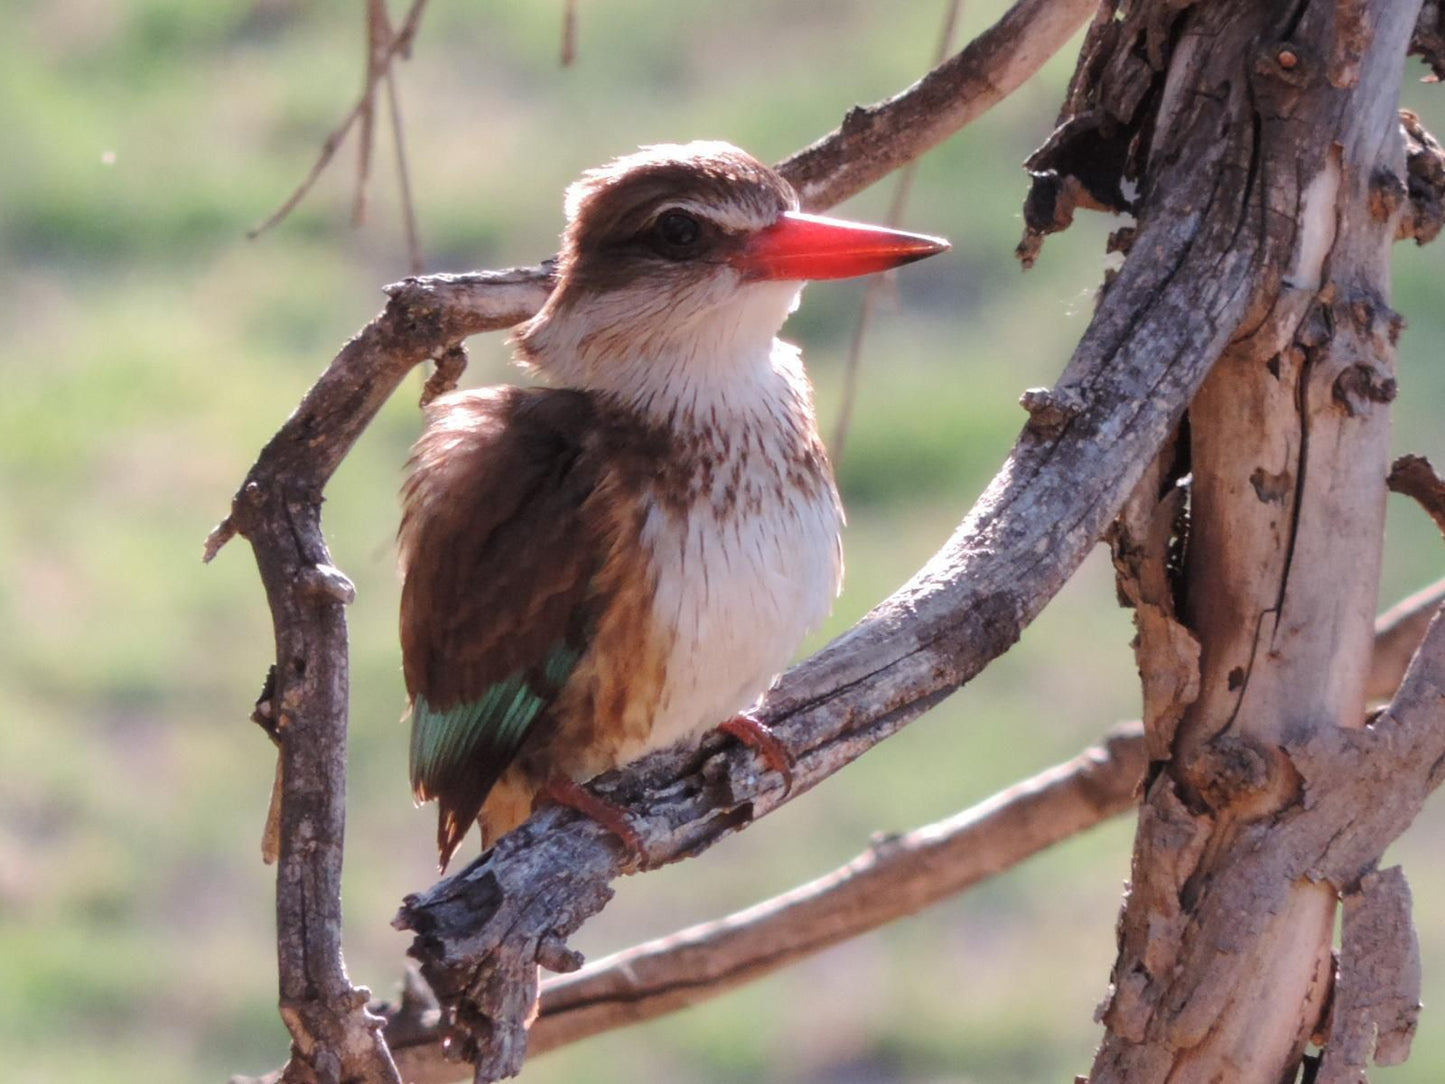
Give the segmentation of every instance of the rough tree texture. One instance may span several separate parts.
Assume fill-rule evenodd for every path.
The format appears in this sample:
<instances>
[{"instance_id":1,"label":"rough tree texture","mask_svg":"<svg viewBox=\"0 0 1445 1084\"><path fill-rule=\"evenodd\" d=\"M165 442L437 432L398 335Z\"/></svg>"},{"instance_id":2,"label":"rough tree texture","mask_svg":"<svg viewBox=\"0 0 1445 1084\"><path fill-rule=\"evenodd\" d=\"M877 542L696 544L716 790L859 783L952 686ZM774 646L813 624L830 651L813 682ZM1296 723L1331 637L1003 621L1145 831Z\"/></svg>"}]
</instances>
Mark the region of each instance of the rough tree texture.
<instances>
[{"instance_id":1,"label":"rough tree texture","mask_svg":"<svg viewBox=\"0 0 1445 1084\"><path fill-rule=\"evenodd\" d=\"M962 813L875 844L851 863L811 883L737 913L628 949L542 983L538 1016L528 1035L531 1056L606 1031L648 1020L719 995L832 945L932 904L1008 868L1050 844L1137 804L1146 755L1143 726L1132 722L1115 728L1103 741L1072 760L1015 785ZM409 970L401 1003L375 1007L387 1019L386 1038L409 1084L448 1084L459 1077L459 1066L445 1057L439 1005L417 973ZM1434 613L1445 603L1444 579L1402 601L1377 619L1368 686L1372 700L1393 697ZM1141 484L1121 519L1137 523L1138 512L1149 510L1161 476L1156 469ZM257 1084L274 1084L275 1075Z\"/></svg>"},{"instance_id":2,"label":"rough tree texture","mask_svg":"<svg viewBox=\"0 0 1445 1084\"><path fill-rule=\"evenodd\" d=\"M1439 230L1445 174L1438 144L1392 104L1418 0L1269 3L1156 0L1098 13L1056 133L1033 158L1024 260L1080 206L1135 212L1139 225L1115 236L1127 257L1057 387L1025 394L1030 421L996 480L944 549L897 595L774 690L764 714L798 757L797 794L912 719L1007 648L1123 509L1115 540L1124 596L1138 608L1153 770L1138 845L1139 873L1121 925L1121 954L1095 1079L1251 1079L1282 1080L1317 1020L1329 976L1320 947L1337 894L1347 899L1344 949L1322 1079L1358 1080L1365 1055L1399 1057L1414 1019L1409 982L1383 987L1371 977L1409 975L1408 894L1399 876L1371 873L1382 847L1413 818L1445 755L1445 631L1438 620L1392 707L1360 733L1368 610L1376 569L1384 419L1396 322L1386 303L1385 248L1392 235L1426 241ZM429 396L456 379L464 336L513 324L536 311L550 286L547 268L404 283L384 313L347 346L260 458L206 552L239 531L253 543L277 626L277 664L257 713L280 743L278 915L282 1010L296 1040L287 1078L395 1080L390 1058L341 963L339 903L345 740L345 578L331 566L318 523L321 489L353 441L412 365L441 358ZM486 1078L520 1065L539 963L563 971L579 964L564 938L605 902L623 863L603 830L564 811L547 811L467 870L410 901L402 916L443 999L443 1025ZM859 189L899 162L877 152L890 131L901 161L928 148L973 114L953 108L945 125L919 124L918 104L1016 85L1089 5L1021 0L997 29L894 101L852 115L841 130L780 167L818 209ZM746 751L713 742L696 754L663 754L603 782L600 789L632 810L650 865L693 854L783 801L782 785ZM1441 8L1431 0L1412 47L1438 64ZM1249 979L1276 963L1284 992L1257 1005ZM1165 443L1219 358L1224 358L1173 452ZM1175 537L1186 499L1173 483L1193 461L1189 538ZM1247 525L1237 541L1219 525L1237 513ZM1241 546L1240 566L1203 547ZM1342 553L1359 543L1364 561L1342 567ZM1247 645L1238 638L1240 614L1253 618Z\"/></svg>"},{"instance_id":3,"label":"rough tree texture","mask_svg":"<svg viewBox=\"0 0 1445 1084\"><path fill-rule=\"evenodd\" d=\"M1385 302L1384 263L1403 208L1404 145L1394 103L1415 8L1240 3L1134 5L1125 17L1095 20L1060 129L1034 158L1025 259L1082 204L1137 212L1127 258L1057 388L1025 397L1033 419L998 477L948 545L910 584L827 650L787 676L762 713L799 756L799 791L975 674L1038 612L1119 510L1218 358L1225 357L1184 454L1198 457L1211 477L1197 478L1187 581L1201 585L1176 615L1166 558L1134 586L1144 610L1141 655L1159 756L1181 751L1153 787L1140 839L1141 866L1124 920L1122 956L1096 1079L1158 1080L1178 1066L1201 1079L1231 1079L1239 1064L1275 1082L1315 1025L1327 986L1328 930L1336 883L1290 883L1277 924L1260 915L1250 948L1271 953L1223 981L1209 955L1231 947L1218 941L1192 954L1182 940L1194 909L1213 899L1207 874L1243 828L1299 799L1298 778L1280 747L1321 726L1361 722L1384 477L1384 414L1397 321ZM598 828L546 815L507 840L487 859L407 904L400 921L420 933L414 946L482 1080L516 1070L522 1058L536 962L570 965L564 938L608 898L607 882L623 868ZM653 760L604 785L629 804L653 864L695 852L781 800L776 784L711 767ZM1266 975L1277 996L1226 1015L1221 991L1258 992ZM1183 498L1166 494L1156 511L1174 521ZM1233 514L1242 516L1239 540L1218 527ZM1199 1002L1178 999L1191 983L1203 988ZM1248 694L1249 719L1232 710ZM1245 938L1248 922L1222 930Z\"/></svg>"},{"instance_id":4,"label":"rough tree texture","mask_svg":"<svg viewBox=\"0 0 1445 1084\"><path fill-rule=\"evenodd\" d=\"M1322 865L1314 851L1324 788L1361 789L1330 756L1302 753L1341 743L1340 730L1363 725L1369 641L1378 582L1395 340L1402 322L1388 307L1388 258L1406 204L1406 139L1396 110L1403 60L1420 3L1355 1L1165 3L1131 4L1125 17L1095 25L1071 88L1065 123L1029 164L1036 177L1022 255L1031 259L1045 233L1066 225L1075 205L1134 209L1140 215L1130 263L1163 220L1189 231L1206 276L1238 289L1217 365L1192 404L1178 453L1163 457L1115 532L1123 595L1137 608L1149 749L1156 762L1141 817L1111 994L1100 1014L1107 1030L1089 1079L1093 1083L1291 1080L1330 996L1334 915L1340 893L1361 894L1352 959L1389 957L1380 940L1407 934L1358 929L1368 916L1400 915L1359 880L1393 835L1381 836L1358 864ZM1370 1052L1355 1027L1345 1055L1327 1038L1326 1073L1343 1073ZM1192 471L1186 531L1177 479ZM1279 831L1288 817L1311 830Z\"/></svg>"},{"instance_id":5,"label":"rough tree texture","mask_svg":"<svg viewBox=\"0 0 1445 1084\"><path fill-rule=\"evenodd\" d=\"M761 714L798 758L795 796L956 689L1014 642L1102 535L1269 282L1277 280L1263 236L1206 213L1210 184L1200 193L1201 177L1237 184L1249 149L1218 137L1219 107L1203 99L1179 125L1191 152L1161 164L1131 252L1055 389L1025 397L1032 417L1000 473L947 545L910 583L827 649L789 673L767 699ZM461 1051L476 1060L478 1080L516 1072L525 1054L525 1022L536 992L536 962L567 966L566 936L607 901L609 881L625 869L604 830L563 811L548 811L502 841L488 857L407 903L399 922L419 933L412 950L441 999ZM702 758L651 757L601 785L630 810L649 860L654 865L696 852L784 799L775 777L751 775L703 750ZM1106 20L1093 36L1107 40L1113 24Z\"/></svg>"},{"instance_id":6,"label":"rough tree texture","mask_svg":"<svg viewBox=\"0 0 1445 1084\"><path fill-rule=\"evenodd\" d=\"M537 312L551 287L551 269L545 265L512 271L410 281L393 289L388 308L344 348L258 458L225 518L205 543L207 561L238 532L252 543L275 625L277 655L254 715L280 747L277 778L262 851L277 864L277 916L281 1014L294 1038L287 1081L397 1080L396 1071L380 1033L381 1021L366 1011L367 991L351 986L341 954L340 880L343 855L348 666L344 607L355 594L350 582L332 565L319 522L323 487L355 440L410 369L431 357L438 363L423 400L450 388L466 361L460 343L469 335L512 326ZM908 90L871 109L853 111L847 124L778 167L815 210L845 198L935 145L1025 80L1087 18L1092 0L1019 0L999 24ZM424 3L417 2L390 47L394 53L408 42ZM334 148L329 142L316 168L323 166ZM305 192L309 178L281 213Z\"/></svg>"},{"instance_id":7,"label":"rough tree texture","mask_svg":"<svg viewBox=\"0 0 1445 1084\"><path fill-rule=\"evenodd\" d=\"M428 301L428 287L418 284L400 289L391 309L396 318L376 321L349 342L259 458L233 502L232 511L206 543L208 560L236 532L252 543L275 623L277 659L255 713L276 739L280 752L276 791L264 851L277 860L277 939L281 1013L294 1039L287 1080L399 1080L379 1033L382 1021L366 1012L367 990L351 986L341 953L340 883L344 837L348 669L344 608L355 592L332 563L320 526L320 491L358 435L411 368L470 334L515 323L546 297L530 275L499 273L472 277L487 301L470 310L444 308ZM467 284L441 284L465 295Z\"/></svg>"}]
</instances>

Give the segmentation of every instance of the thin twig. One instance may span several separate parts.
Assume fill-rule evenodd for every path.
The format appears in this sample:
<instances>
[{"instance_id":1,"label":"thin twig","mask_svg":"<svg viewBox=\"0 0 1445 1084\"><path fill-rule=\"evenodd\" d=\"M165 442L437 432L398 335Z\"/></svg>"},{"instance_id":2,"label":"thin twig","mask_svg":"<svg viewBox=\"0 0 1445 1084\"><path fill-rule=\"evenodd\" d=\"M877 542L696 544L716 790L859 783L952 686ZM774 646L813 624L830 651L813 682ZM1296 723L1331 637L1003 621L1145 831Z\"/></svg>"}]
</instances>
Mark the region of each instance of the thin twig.
<instances>
[{"instance_id":1,"label":"thin twig","mask_svg":"<svg viewBox=\"0 0 1445 1084\"><path fill-rule=\"evenodd\" d=\"M364 222L367 200L367 190L374 143L375 97L372 91L380 72L384 69L386 52L392 37L392 31L387 14L384 0L368 0L367 15L367 32L368 46L360 133L358 151L356 187L353 203L352 222L354 227L358 227Z\"/></svg>"},{"instance_id":2,"label":"thin twig","mask_svg":"<svg viewBox=\"0 0 1445 1084\"><path fill-rule=\"evenodd\" d=\"M420 245L404 140L404 129L396 85L394 70L388 67L385 77L397 170L405 239L410 272L415 275L421 274L424 269L424 262Z\"/></svg>"},{"instance_id":3,"label":"thin twig","mask_svg":"<svg viewBox=\"0 0 1445 1084\"><path fill-rule=\"evenodd\" d=\"M874 309L884 290L896 289L896 276L890 272L870 278L866 285L845 364L843 391L829 454L836 468L841 466L857 396L863 344ZM892 227L898 227L901 223L918 165L916 157L900 170L885 222ZM936 68L952 50L956 26L962 7L962 0L946 0L943 23L932 63Z\"/></svg>"},{"instance_id":4,"label":"thin twig","mask_svg":"<svg viewBox=\"0 0 1445 1084\"><path fill-rule=\"evenodd\" d=\"M577 45L577 0L564 0L562 32L560 54L560 62L562 67L570 67L576 59Z\"/></svg>"},{"instance_id":5,"label":"thin twig","mask_svg":"<svg viewBox=\"0 0 1445 1084\"><path fill-rule=\"evenodd\" d=\"M272 215L248 232L247 237L254 239L277 225L287 217L308 193L331 160L352 127L371 106L379 73L369 73L366 88L343 120L326 138L319 154L307 175L300 184ZM414 0L400 29L391 39L385 53L383 68L388 68L395 57L409 49L427 0Z\"/></svg>"}]
</instances>

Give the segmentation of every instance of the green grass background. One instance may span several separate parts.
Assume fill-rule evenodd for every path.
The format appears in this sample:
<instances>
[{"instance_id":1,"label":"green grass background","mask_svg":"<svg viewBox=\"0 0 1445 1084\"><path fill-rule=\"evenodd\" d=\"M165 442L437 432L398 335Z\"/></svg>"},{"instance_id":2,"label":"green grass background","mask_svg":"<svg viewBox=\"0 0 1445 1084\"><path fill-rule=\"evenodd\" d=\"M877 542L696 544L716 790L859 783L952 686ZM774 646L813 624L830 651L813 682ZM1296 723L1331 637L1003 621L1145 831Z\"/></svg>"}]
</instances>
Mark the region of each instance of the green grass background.
<instances>
[{"instance_id":1,"label":"green grass background","mask_svg":"<svg viewBox=\"0 0 1445 1084\"><path fill-rule=\"evenodd\" d=\"M406 272L385 136L367 226L349 229L351 145L287 224L255 243L243 237L297 182L360 85L363 44L359 4L289 0L7 0L0 37L0 710L0 1043L13 1081L193 1082L271 1068L287 1044L275 1012L271 873L257 858L274 754L247 716L272 653L268 617L244 542L202 568L199 546L258 450L341 343L380 307L379 286ZM580 60L558 68L560 2L433 3L399 82L429 271L528 263L554 250L562 187L583 168L648 141L726 137L773 161L834 127L847 107L895 93L927 66L942 3L595 0L581 5ZM943 905L697 1009L539 1059L527 1081L1059 1081L1086 1070L1099 1032L1090 1015L1105 989L1132 827L1121 819ZM1004 457L1021 421L1017 393L1052 381L1088 320L1110 222L1087 215L1025 276L1011 258L1026 180L1018 164L1048 133L1070 68L1068 56L923 162L906 224L953 238L954 252L900 274L897 303L874 321L842 484L849 510L847 590L820 644L902 582L942 541ZM959 695L791 807L695 861L622 884L614 904L577 939L591 956L737 908L825 871L861 850L870 835L940 818L1074 752L1139 706L1129 628L1099 552L1010 653ZM345 900L350 973L382 994L394 989L407 940L387 925L401 895L432 880L432 810L413 810L406 783L393 543L399 470L418 427L415 378L369 430L330 487L325 521L337 561L355 580L353 735ZM1411 321L1402 344L1397 449L1444 456L1445 249L1397 248L1396 305ZM1445 1078L1445 881L1438 800L1395 850L1414 882L1427 973L1427 1005L1413 1061L1376 1077L1393 1084ZM804 345L829 428L861 285L814 285L786 333ZM1384 603L1441 574L1441 547L1422 515L1391 501ZM474 341L470 383L512 380L500 336ZM1412 69L1408 99L1440 130L1445 103ZM858 218L883 214L888 182L843 209ZM966 4L963 33L978 31L1003 5Z\"/></svg>"}]
</instances>

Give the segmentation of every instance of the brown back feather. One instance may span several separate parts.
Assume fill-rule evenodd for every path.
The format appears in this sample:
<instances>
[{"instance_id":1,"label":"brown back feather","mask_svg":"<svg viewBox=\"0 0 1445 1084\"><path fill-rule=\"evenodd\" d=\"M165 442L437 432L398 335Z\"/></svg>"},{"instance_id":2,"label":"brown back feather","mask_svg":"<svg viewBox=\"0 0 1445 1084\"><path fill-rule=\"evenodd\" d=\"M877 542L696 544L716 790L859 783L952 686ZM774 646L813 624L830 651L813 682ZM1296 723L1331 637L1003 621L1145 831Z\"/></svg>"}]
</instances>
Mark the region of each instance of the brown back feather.
<instances>
[{"instance_id":1,"label":"brown back feather","mask_svg":"<svg viewBox=\"0 0 1445 1084\"><path fill-rule=\"evenodd\" d=\"M400 629L406 687L413 700L420 695L437 711L478 699L494 684L522 673L540 688L547 657L562 642L580 649L602 600L592 597L590 583L610 544L581 511L598 482L601 461L592 448L594 408L590 396L572 391L501 387L447 396L433 405L427 430L417 443L404 490L400 543L403 580ZM489 762L451 765L421 797L440 800L440 844L447 853L464 834L507 761L493 757ZM550 723L544 711L529 730L544 730Z\"/></svg>"}]
</instances>

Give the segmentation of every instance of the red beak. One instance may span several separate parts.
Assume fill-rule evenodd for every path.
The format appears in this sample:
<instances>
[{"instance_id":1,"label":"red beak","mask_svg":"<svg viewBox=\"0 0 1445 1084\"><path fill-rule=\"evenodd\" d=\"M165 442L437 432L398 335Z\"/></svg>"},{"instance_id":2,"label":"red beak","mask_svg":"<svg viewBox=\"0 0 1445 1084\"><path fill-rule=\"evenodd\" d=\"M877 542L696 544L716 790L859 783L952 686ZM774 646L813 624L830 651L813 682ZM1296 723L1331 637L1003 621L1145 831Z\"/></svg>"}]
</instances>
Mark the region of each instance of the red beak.
<instances>
[{"instance_id":1,"label":"red beak","mask_svg":"<svg viewBox=\"0 0 1445 1084\"><path fill-rule=\"evenodd\" d=\"M787 212L773 225L754 235L732 262L749 280L810 280L846 278L890 269L950 249L950 244L944 239L795 212Z\"/></svg>"}]
</instances>

